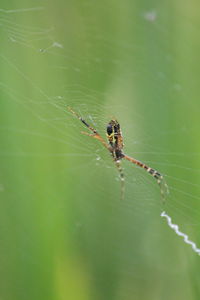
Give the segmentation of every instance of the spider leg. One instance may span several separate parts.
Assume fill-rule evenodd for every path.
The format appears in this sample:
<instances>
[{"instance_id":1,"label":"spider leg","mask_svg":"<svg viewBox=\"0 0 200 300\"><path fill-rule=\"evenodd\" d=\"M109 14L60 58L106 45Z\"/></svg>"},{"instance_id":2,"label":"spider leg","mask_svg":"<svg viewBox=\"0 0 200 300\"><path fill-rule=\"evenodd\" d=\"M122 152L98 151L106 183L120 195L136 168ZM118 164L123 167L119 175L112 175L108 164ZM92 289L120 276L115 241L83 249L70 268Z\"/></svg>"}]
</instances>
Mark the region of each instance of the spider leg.
<instances>
[{"instance_id":1,"label":"spider leg","mask_svg":"<svg viewBox=\"0 0 200 300\"><path fill-rule=\"evenodd\" d=\"M89 125L82 117L71 109L71 107L68 107L68 110L80 120L87 128L95 134L98 134L96 130Z\"/></svg>"},{"instance_id":2,"label":"spider leg","mask_svg":"<svg viewBox=\"0 0 200 300\"><path fill-rule=\"evenodd\" d=\"M81 131L82 134L92 137L100 141L109 152L113 152L111 150L111 148L97 132L92 134L85 132Z\"/></svg>"},{"instance_id":3,"label":"spider leg","mask_svg":"<svg viewBox=\"0 0 200 300\"><path fill-rule=\"evenodd\" d=\"M125 186L125 179L122 167L121 166L121 161L119 160L114 160L115 163L118 170L121 183L121 200L124 200Z\"/></svg>"},{"instance_id":4,"label":"spider leg","mask_svg":"<svg viewBox=\"0 0 200 300\"><path fill-rule=\"evenodd\" d=\"M148 173L156 179L159 186L160 187L161 195L163 202L164 202L166 195L169 194L169 189L167 183L165 181L164 177L159 172L143 163L135 159L124 154L123 158L146 170Z\"/></svg>"},{"instance_id":5,"label":"spider leg","mask_svg":"<svg viewBox=\"0 0 200 300\"><path fill-rule=\"evenodd\" d=\"M68 110L80 120L91 132L92 130L92 133L90 134L86 132L80 132L83 134L94 138L100 141L107 150L112 153L111 147L107 144L107 143L94 128L89 125L80 115L75 112L69 107L68 106Z\"/></svg>"}]
</instances>

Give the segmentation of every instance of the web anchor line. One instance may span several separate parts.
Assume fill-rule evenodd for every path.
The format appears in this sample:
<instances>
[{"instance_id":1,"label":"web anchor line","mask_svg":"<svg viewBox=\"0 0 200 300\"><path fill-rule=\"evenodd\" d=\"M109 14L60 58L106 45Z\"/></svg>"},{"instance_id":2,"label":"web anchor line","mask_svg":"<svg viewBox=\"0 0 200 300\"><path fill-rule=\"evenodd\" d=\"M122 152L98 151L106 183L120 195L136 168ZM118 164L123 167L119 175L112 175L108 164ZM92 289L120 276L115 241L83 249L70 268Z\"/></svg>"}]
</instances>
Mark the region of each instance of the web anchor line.
<instances>
[{"instance_id":1,"label":"web anchor line","mask_svg":"<svg viewBox=\"0 0 200 300\"><path fill-rule=\"evenodd\" d=\"M179 226L177 224L173 224L172 221L171 217L164 212L166 211L163 211L160 216L163 217L165 217L167 220L167 224L168 222L169 227L173 229L177 235L183 237L185 243L191 245L192 248L194 252L196 252L199 256L200 254L200 249L196 247L198 246L192 241L188 239L190 238L184 233L179 230Z\"/></svg>"}]
</instances>

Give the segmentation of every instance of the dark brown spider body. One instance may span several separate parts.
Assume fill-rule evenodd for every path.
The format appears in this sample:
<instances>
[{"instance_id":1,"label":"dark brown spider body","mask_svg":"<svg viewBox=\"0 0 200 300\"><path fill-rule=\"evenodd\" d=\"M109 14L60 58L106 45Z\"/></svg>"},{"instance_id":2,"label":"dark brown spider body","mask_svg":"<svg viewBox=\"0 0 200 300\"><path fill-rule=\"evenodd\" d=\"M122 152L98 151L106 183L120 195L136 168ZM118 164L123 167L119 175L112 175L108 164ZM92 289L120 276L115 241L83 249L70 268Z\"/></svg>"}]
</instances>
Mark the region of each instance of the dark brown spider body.
<instances>
[{"instance_id":1,"label":"dark brown spider body","mask_svg":"<svg viewBox=\"0 0 200 300\"><path fill-rule=\"evenodd\" d=\"M111 147L111 151L113 156L116 161L121 159L125 156L124 155L122 151L124 145L123 143L123 139L122 134L120 129L120 125L117 120L112 120L108 123L107 128L107 135L108 141Z\"/></svg>"}]
</instances>

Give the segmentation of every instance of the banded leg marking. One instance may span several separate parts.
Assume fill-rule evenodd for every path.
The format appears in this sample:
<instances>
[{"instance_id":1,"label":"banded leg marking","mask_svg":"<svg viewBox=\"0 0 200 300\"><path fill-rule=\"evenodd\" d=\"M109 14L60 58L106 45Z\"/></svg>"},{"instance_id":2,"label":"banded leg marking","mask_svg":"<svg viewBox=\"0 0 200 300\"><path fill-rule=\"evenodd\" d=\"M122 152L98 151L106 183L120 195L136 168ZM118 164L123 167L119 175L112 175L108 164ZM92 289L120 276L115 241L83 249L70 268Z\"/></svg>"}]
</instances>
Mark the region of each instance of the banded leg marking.
<instances>
[{"instance_id":1,"label":"banded leg marking","mask_svg":"<svg viewBox=\"0 0 200 300\"><path fill-rule=\"evenodd\" d=\"M163 175L162 176L159 172L152 168L147 166L147 165L133 158L126 155L124 155L124 158L129 161L144 169L152 176L156 179L158 184L160 188L162 200L164 201L165 199L165 195L168 194L169 194L169 190L168 186L165 181Z\"/></svg>"}]
</instances>

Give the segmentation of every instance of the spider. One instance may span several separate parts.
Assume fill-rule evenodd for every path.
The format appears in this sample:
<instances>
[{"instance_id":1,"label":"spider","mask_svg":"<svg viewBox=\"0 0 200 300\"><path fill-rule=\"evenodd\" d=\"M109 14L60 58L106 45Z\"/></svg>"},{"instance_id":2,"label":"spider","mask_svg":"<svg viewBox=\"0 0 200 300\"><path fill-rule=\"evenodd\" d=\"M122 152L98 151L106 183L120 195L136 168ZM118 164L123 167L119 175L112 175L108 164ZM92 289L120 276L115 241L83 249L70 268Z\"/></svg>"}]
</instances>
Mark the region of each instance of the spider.
<instances>
[{"instance_id":1,"label":"spider","mask_svg":"<svg viewBox=\"0 0 200 300\"><path fill-rule=\"evenodd\" d=\"M91 133L85 132L80 132L83 134L94 138L100 141L103 145L110 153L117 168L118 169L121 182L121 199L125 198L124 197L124 182L125 180L123 170L121 166L121 160L124 159L142 168L147 171L150 175L156 179L158 184L160 188L162 200L165 201L165 195L169 193L168 185L166 183L163 176L156 170L150 167L144 163L123 153L123 146L124 148L122 133L120 127L120 125L116 119L112 119L107 125L106 129L108 142L106 142L102 136L97 132L97 130L92 127L77 113L72 110L71 107L68 107L68 110L74 115L89 129Z\"/></svg>"}]
</instances>

